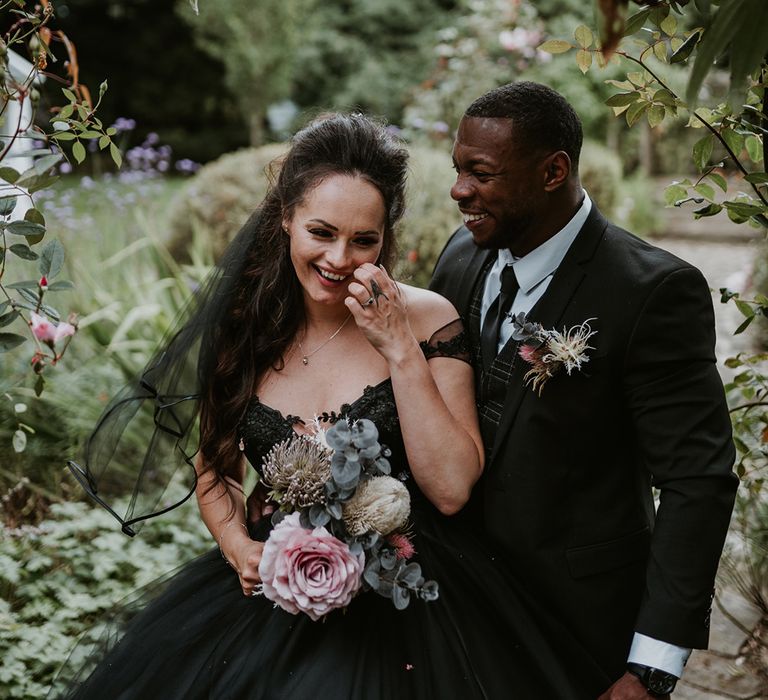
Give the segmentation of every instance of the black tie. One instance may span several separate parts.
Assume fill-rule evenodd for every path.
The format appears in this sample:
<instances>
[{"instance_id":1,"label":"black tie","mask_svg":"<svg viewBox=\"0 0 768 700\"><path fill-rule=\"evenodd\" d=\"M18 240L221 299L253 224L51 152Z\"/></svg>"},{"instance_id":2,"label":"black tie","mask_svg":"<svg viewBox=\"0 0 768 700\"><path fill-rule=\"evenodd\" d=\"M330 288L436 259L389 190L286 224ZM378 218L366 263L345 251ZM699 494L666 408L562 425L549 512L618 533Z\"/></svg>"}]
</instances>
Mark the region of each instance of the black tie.
<instances>
[{"instance_id":1,"label":"black tie","mask_svg":"<svg viewBox=\"0 0 768 700\"><path fill-rule=\"evenodd\" d=\"M510 309L519 287L512 265L506 265L501 274L501 288L500 292L487 311L481 332L481 343L483 359L486 369L490 366L497 354L498 342L501 325Z\"/></svg>"}]
</instances>

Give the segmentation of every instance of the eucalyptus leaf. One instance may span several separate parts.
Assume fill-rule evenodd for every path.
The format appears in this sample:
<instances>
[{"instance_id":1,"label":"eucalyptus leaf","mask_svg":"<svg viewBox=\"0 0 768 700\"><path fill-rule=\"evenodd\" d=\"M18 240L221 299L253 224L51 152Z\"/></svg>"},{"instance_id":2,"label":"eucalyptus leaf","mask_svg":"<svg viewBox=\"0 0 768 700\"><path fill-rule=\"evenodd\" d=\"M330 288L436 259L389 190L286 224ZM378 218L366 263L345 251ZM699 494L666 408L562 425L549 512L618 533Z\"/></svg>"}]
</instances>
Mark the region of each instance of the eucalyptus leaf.
<instances>
[{"instance_id":1,"label":"eucalyptus leaf","mask_svg":"<svg viewBox=\"0 0 768 700\"><path fill-rule=\"evenodd\" d=\"M406 565L398 578L399 580L412 587L415 587L422 578L422 573L420 565L415 562L413 562Z\"/></svg>"},{"instance_id":2,"label":"eucalyptus leaf","mask_svg":"<svg viewBox=\"0 0 768 700\"><path fill-rule=\"evenodd\" d=\"M324 527L330 521L331 517L324 506L315 504L309 510L309 520L313 527Z\"/></svg>"},{"instance_id":3,"label":"eucalyptus leaf","mask_svg":"<svg viewBox=\"0 0 768 700\"><path fill-rule=\"evenodd\" d=\"M407 589L397 585L393 585L391 596L394 605L397 610L403 610L407 608L410 602L410 591Z\"/></svg>"},{"instance_id":4,"label":"eucalyptus leaf","mask_svg":"<svg viewBox=\"0 0 768 700\"><path fill-rule=\"evenodd\" d=\"M342 505L338 502L331 502L326 504L326 508L331 517L337 520L342 519L343 513Z\"/></svg>"},{"instance_id":5,"label":"eucalyptus leaf","mask_svg":"<svg viewBox=\"0 0 768 700\"><path fill-rule=\"evenodd\" d=\"M7 284L5 288L14 289L32 289L37 290L39 286L38 280L24 280L18 282Z\"/></svg>"},{"instance_id":6,"label":"eucalyptus leaf","mask_svg":"<svg viewBox=\"0 0 768 700\"><path fill-rule=\"evenodd\" d=\"M385 570L392 570L398 562L397 557L395 551L391 549L387 548L383 549L380 555L380 559L381 567Z\"/></svg>"}]
</instances>

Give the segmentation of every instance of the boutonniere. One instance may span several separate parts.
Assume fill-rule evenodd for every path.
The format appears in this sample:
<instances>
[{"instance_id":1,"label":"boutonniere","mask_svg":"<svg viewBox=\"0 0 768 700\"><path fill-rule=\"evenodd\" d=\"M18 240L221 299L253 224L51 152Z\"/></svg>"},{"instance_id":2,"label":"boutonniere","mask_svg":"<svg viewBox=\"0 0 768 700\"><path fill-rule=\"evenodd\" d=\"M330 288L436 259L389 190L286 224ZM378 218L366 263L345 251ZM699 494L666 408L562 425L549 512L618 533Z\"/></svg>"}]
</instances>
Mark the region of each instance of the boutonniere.
<instances>
[{"instance_id":1,"label":"boutonniere","mask_svg":"<svg viewBox=\"0 0 768 700\"><path fill-rule=\"evenodd\" d=\"M594 349L587 341L598 332L591 329L589 322L596 319L591 318L562 332L544 329L541 324L529 321L525 314L521 313L514 316L510 315L513 325L512 338L521 343L518 355L532 367L524 376L526 385L531 384L533 389L540 395L545 383L563 367L569 376L572 372L581 370L583 364L589 361L587 351Z\"/></svg>"}]
</instances>

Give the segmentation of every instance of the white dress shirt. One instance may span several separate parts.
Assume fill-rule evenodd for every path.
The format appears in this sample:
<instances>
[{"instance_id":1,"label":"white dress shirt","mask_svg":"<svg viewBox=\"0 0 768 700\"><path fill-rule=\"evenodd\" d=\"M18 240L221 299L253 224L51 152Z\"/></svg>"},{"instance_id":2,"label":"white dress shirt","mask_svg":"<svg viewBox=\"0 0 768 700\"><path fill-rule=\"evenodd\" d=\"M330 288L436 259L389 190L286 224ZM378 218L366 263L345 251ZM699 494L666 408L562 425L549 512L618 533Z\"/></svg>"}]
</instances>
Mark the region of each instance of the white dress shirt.
<instances>
[{"instance_id":1,"label":"white dress shirt","mask_svg":"<svg viewBox=\"0 0 768 700\"><path fill-rule=\"evenodd\" d=\"M520 288L510 308L510 315L528 314L545 292L555 272L579 233L591 210L592 203L585 191L583 203L571 220L555 235L523 257L517 258L507 249L500 249L497 257L486 278L481 310L481 327L490 306L498 295L501 287L501 271L508 265L512 265ZM691 650L664 642L639 633L635 633L627 661L641 664L662 670L680 677ZM511 337L513 325L510 317L501 324L497 352L501 350Z\"/></svg>"}]
</instances>

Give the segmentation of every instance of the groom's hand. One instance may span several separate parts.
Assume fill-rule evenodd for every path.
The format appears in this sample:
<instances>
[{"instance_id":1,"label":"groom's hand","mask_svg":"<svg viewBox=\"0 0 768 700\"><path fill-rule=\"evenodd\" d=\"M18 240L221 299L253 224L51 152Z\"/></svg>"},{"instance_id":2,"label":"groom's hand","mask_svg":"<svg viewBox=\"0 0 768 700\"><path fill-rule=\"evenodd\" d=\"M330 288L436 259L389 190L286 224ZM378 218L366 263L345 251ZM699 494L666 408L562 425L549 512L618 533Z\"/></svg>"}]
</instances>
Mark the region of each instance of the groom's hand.
<instances>
[{"instance_id":1,"label":"groom's hand","mask_svg":"<svg viewBox=\"0 0 768 700\"><path fill-rule=\"evenodd\" d=\"M663 699L669 700L670 695L660 696L655 696L649 695L647 690L636 676L627 671L623 676L598 698L598 700L652 700L659 697Z\"/></svg>"}]
</instances>

